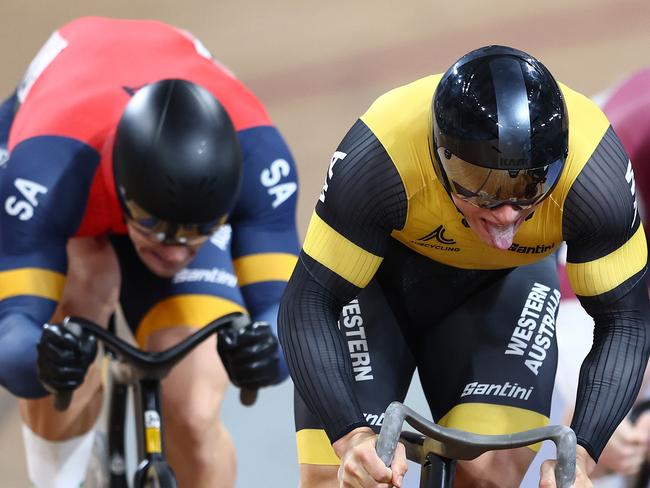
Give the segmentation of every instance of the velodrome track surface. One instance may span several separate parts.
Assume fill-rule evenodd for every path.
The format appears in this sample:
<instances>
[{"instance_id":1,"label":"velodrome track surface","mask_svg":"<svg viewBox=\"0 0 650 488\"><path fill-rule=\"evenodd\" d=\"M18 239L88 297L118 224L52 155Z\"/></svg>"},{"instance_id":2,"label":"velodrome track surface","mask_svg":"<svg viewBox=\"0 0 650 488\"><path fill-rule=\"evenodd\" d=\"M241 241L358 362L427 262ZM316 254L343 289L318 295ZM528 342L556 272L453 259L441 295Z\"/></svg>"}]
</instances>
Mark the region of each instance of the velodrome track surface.
<instances>
[{"instance_id":1,"label":"velodrome track surface","mask_svg":"<svg viewBox=\"0 0 650 488\"><path fill-rule=\"evenodd\" d=\"M301 180L298 220L302 236L322 184L330 155L348 128L377 96L393 87L431 73L442 72L460 55L483 44L502 43L523 49L540 58L561 81L588 95L599 92L637 68L650 64L650 3L645 0L551 0L544 2L523 2L512 0L440 2L417 0L403 2L360 0L315 3L289 0L239 2L232 0L209 1L127 0L60 0L56 2L29 0L3 0L0 9L0 29L2 33L0 94L11 93L26 66L53 29L80 14L161 19L192 31L262 99L294 152ZM290 384L280 388L261 394L259 405L250 410L239 406L231 394L223 413L240 449L240 486L297 486ZM16 402L5 392L0 390L0 487L27 486ZM415 405L421 405L421 396L415 394Z\"/></svg>"}]
</instances>

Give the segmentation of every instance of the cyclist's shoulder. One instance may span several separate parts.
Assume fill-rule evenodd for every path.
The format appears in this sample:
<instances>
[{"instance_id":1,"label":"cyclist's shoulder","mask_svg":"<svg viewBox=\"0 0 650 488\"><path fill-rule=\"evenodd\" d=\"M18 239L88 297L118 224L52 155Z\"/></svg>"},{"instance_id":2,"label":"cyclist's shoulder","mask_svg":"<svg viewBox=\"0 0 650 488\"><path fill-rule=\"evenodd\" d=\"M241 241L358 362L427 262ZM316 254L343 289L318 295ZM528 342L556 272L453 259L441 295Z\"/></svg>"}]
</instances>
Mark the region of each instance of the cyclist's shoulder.
<instances>
[{"instance_id":1,"label":"cyclist's shoulder","mask_svg":"<svg viewBox=\"0 0 650 488\"><path fill-rule=\"evenodd\" d=\"M398 136L413 134L423 131L427 131L430 125L432 96L442 75L431 75L393 89L383 94L374 101L369 108L360 118L373 132L379 139L389 141Z\"/></svg>"},{"instance_id":2,"label":"cyclist's shoulder","mask_svg":"<svg viewBox=\"0 0 650 488\"><path fill-rule=\"evenodd\" d=\"M559 84L561 88L568 112L569 128L569 153L570 157L577 157L586 161L604 136L609 126L609 121L599 106L592 99L562 83Z\"/></svg>"},{"instance_id":3,"label":"cyclist's shoulder","mask_svg":"<svg viewBox=\"0 0 650 488\"><path fill-rule=\"evenodd\" d=\"M612 165L620 166L627 162L623 152L616 150L620 145L616 136L612 130L609 121L597 103L581 93L560 82L560 86L567 107L569 123L569 146L565 165L562 174L554 191L556 202L563 204L569 192L574 186L576 180L582 176L582 180L588 180L590 175L601 172L603 167Z\"/></svg>"},{"instance_id":4,"label":"cyclist's shoulder","mask_svg":"<svg viewBox=\"0 0 650 488\"><path fill-rule=\"evenodd\" d=\"M110 230L123 231L123 222L114 189L108 186L113 182L106 177L112 175L110 169L97 151L82 142L59 136L40 136L24 140L11 151L0 181L0 200L3 204L4 211L0 219L0 226L16 243L25 242L28 247L34 242L48 240L63 240L75 236L103 235Z\"/></svg>"},{"instance_id":5,"label":"cyclist's shoulder","mask_svg":"<svg viewBox=\"0 0 650 488\"><path fill-rule=\"evenodd\" d=\"M348 155L348 148L361 148L363 152L355 159L367 165L370 172L374 171L380 161L389 160L399 175L406 189L407 194L412 195L424 187L427 182L435 179L431 157L431 106L432 98L441 75L431 75L388 91L375 100L353 127L338 149ZM384 158L377 158L378 151Z\"/></svg>"}]
</instances>

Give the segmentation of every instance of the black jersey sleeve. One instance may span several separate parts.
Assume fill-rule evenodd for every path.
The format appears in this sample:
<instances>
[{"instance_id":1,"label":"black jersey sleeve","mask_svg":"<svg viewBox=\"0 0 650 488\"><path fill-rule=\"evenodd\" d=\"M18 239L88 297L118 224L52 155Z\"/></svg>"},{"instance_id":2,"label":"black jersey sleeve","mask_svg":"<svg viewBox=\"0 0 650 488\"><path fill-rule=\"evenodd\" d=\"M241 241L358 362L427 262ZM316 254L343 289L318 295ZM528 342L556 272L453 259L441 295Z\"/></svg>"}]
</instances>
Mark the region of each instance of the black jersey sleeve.
<instances>
[{"instance_id":1,"label":"black jersey sleeve","mask_svg":"<svg viewBox=\"0 0 650 488\"><path fill-rule=\"evenodd\" d=\"M594 343L581 368L574 416L571 424L581 444L596 461L610 436L630 409L638 393L650 350L650 335L647 330L650 307L647 291L643 277L646 270L647 250L644 233L636 203L634 177L631 165L620 142L610 127L572 186L564 205L563 233L568 245L567 272L573 288L586 311L595 319Z\"/></svg>"},{"instance_id":2,"label":"black jersey sleeve","mask_svg":"<svg viewBox=\"0 0 650 488\"><path fill-rule=\"evenodd\" d=\"M350 360L338 331L337 319L343 305L353 298L372 278L381 262L393 229L401 229L405 223L407 204L406 194L399 174L381 143L360 119L348 133L331 159L326 180L310 224L300 257L282 300L279 317L280 336L290 371L298 392L312 411L319 416L330 439L335 441L356 427L366 423L353 392Z\"/></svg>"}]
</instances>

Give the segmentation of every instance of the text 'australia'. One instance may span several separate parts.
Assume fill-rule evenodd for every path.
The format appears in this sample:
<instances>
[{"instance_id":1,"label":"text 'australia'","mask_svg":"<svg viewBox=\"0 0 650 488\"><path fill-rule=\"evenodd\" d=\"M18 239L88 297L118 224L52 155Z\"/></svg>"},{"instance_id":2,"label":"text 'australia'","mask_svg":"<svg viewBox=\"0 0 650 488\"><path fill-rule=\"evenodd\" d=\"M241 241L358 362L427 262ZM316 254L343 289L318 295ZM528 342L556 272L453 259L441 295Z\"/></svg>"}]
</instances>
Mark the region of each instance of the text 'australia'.
<instances>
[{"instance_id":1,"label":"text 'australia'","mask_svg":"<svg viewBox=\"0 0 650 488\"><path fill-rule=\"evenodd\" d=\"M555 319L560 300L560 291L536 282L528 295L505 352L506 355L523 356L526 367L537 376L539 374L539 370L547 356L547 352L554 343L555 331Z\"/></svg>"}]
</instances>

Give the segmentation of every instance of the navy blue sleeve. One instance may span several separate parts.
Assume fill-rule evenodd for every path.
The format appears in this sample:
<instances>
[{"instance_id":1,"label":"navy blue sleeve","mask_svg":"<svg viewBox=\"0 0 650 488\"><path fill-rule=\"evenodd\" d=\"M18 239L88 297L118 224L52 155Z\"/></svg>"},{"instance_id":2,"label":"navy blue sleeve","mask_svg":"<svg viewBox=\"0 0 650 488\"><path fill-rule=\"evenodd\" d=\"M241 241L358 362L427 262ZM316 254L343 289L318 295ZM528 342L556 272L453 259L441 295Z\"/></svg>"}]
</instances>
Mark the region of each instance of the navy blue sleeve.
<instances>
[{"instance_id":1,"label":"navy blue sleeve","mask_svg":"<svg viewBox=\"0 0 650 488\"><path fill-rule=\"evenodd\" d=\"M269 309L277 309L282 293L296 262L299 246L295 220L298 186L296 169L291 153L277 129L268 125L240 131L239 135L244 161L243 181L241 194L230 221L232 226L232 252L235 269L247 307L254 318L263 315L268 316Z\"/></svg>"},{"instance_id":2,"label":"navy blue sleeve","mask_svg":"<svg viewBox=\"0 0 650 488\"><path fill-rule=\"evenodd\" d=\"M247 309L254 319L270 323L277 336L277 319L280 300L297 259L299 247L295 218L298 190L297 172L292 155L278 130L270 126L261 126L241 131L239 135L244 161L243 181L241 194L232 216L232 246L233 264ZM278 382L288 378L287 364L282 360Z\"/></svg>"},{"instance_id":3,"label":"navy blue sleeve","mask_svg":"<svg viewBox=\"0 0 650 488\"><path fill-rule=\"evenodd\" d=\"M68 138L53 136L42 136L25 140L14 147L5 165L0 168L0 291L0 364L0 384L18 396L29 397L41 396L45 393L36 376L36 344L40 338L42 324L49 320L62 293L67 265L66 246L68 238L74 234L83 217L90 186L99 161L99 153L84 144Z\"/></svg>"}]
</instances>

